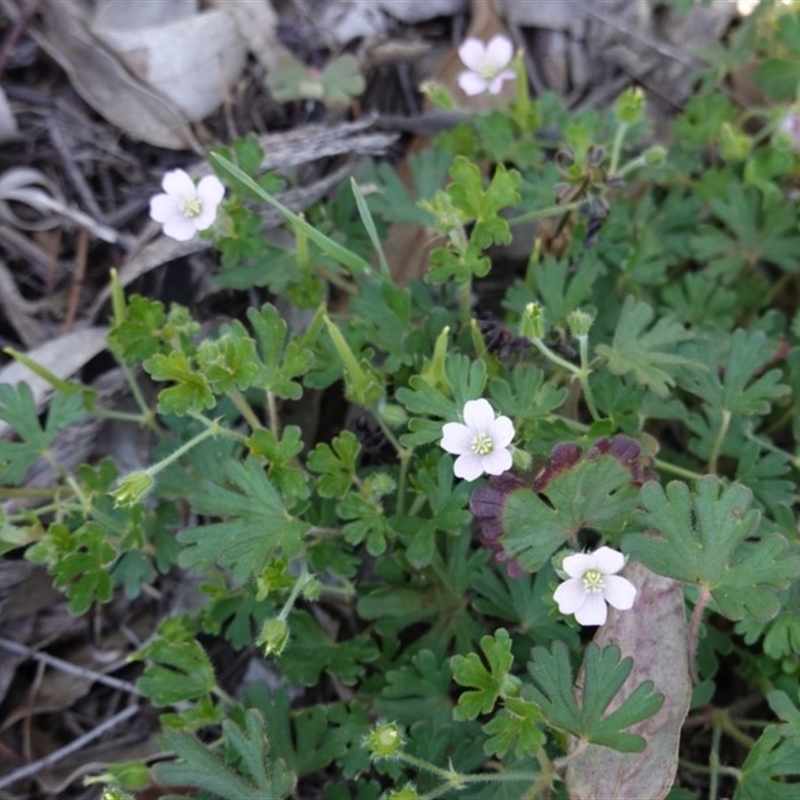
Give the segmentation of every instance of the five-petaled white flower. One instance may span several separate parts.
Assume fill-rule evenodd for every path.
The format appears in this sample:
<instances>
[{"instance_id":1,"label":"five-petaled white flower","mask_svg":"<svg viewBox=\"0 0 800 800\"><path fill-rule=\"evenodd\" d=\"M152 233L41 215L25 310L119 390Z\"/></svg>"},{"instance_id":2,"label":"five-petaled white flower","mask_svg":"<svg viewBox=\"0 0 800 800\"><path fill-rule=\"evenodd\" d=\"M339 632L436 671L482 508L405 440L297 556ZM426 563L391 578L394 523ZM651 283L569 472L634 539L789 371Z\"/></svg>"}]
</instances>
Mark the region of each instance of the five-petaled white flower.
<instances>
[{"instance_id":1,"label":"five-petaled white flower","mask_svg":"<svg viewBox=\"0 0 800 800\"><path fill-rule=\"evenodd\" d=\"M515 434L511 420L505 416L497 416L489 402L483 398L466 402L463 411L464 423L451 422L444 425L440 446L448 452L459 456L454 463L454 472L457 477L470 481L476 479L484 472L491 475L500 475L512 466L512 457L508 448Z\"/></svg>"},{"instance_id":2,"label":"five-petaled white flower","mask_svg":"<svg viewBox=\"0 0 800 800\"><path fill-rule=\"evenodd\" d=\"M460 88L469 96L478 95L488 90L492 95L501 92L503 81L517 77L514 69L507 69L513 57L513 46L510 40L505 36L498 34L491 38L486 44L474 37L467 38L458 48L458 53L461 60L468 69L460 74L458 81Z\"/></svg>"},{"instance_id":3,"label":"five-petaled white flower","mask_svg":"<svg viewBox=\"0 0 800 800\"><path fill-rule=\"evenodd\" d=\"M619 610L626 610L632 607L637 591L634 585L626 579L615 574L624 567L626 559L621 553L604 546L591 553L577 553L563 558L562 569L570 577L558 586L554 594L554 598L562 614L574 614L577 621L582 625L603 625L607 617L607 603Z\"/></svg>"},{"instance_id":4,"label":"five-petaled white flower","mask_svg":"<svg viewBox=\"0 0 800 800\"><path fill-rule=\"evenodd\" d=\"M216 218L218 207L224 195L224 186L218 178L212 175L202 178L197 186L185 171L178 169L165 173L162 183L164 193L156 195L150 199L150 215L153 220L162 224L164 234L179 241L186 241L192 238L197 231L205 230L211 226Z\"/></svg>"}]
</instances>

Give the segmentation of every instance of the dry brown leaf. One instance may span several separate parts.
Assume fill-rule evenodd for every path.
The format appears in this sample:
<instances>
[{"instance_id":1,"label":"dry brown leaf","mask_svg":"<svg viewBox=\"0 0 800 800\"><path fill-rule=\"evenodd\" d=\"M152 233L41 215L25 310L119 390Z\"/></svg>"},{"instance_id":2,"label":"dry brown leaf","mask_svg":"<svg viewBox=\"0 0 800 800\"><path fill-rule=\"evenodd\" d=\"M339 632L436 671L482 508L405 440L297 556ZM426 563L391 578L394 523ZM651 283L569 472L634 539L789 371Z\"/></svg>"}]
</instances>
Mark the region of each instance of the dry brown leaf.
<instances>
[{"instance_id":1,"label":"dry brown leaf","mask_svg":"<svg viewBox=\"0 0 800 800\"><path fill-rule=\"evenodd\" d=\"M18 140L20 137L16 119L9 104L5 93L0 85L0 143Z\"/></svg>"},{"instance_id":2,"label":"dry brown leaf","mask_svg":"<svg viewBox=\"0 0 800 800\"><path fill-rule=\"evenodd\" d=\"M170 149L201 149L184 116L167 98L138 81L90 29L90 20L82 5L74 0L47 0L42 7L46 27L41 31L31 26L29 30L39 44L66 72L74 88L92 108L132 138Z\"/></svg>"},{"instance_id":3,"label":"dry brown leaf","mask_svg":"<svg viewBox=\"0 0 800 800\"><path fill-rule=\"evenodd\" d=\"M108 329L104 327L94 327L73 331L51 340L27 352L28 357L62 379L68 379L93 358L105 349ZM37 408L42 408L53 389L48 382L19 361L13 361L0 370L0 383L15 385L24 381L31 387ZM0 421L0 436L7 436L11 431L10 427L5 421Z\"/></svg>"},{"instance_id":4,"label":"dry brown leaf","mask_svg":"<svg viewBox=\"0 0 800 800\"><path fill-rule=\"evenodd\" d=\"M237 24L240 35L255 58L268 70L273 68L278 58L288 53L277 38L277 30L278 18L269 0L211 0L210 6L222 9L233 17Z\"/></svg>"},{"instance_id":5,"label":"dry brown leaf","mask_svg":"<svg viewBox=\"0 0 800 800\"><path fill-rule=\"evenodd\" d=\"M611 797L620 800L659 800L667 795L673 783L678 763L678 748L681 727L688 711L692 691L687 648L687 635L682 583L653 573L640 564L632 562L626 569L626 576L639 590L633 610L621 612L610 609L608 622L600 629L594 641L602 647L612 644L619 646L623 657L633 657L633 670L610 706L612 711L622 703L642 681L650 680L665 699L661 709L652 717L627 729L646 738L647 747L643 753L622 753L597 745L586 745L570 738L570 759L565 780L571 800L606 800Z\"/></svg>"},{"instance_id":6,"label":"dry brown leaf","mask_svg":"<svg viewBox=\"0 0 800 800\"><path fill-rule=\"evenodd\" d=\"M246 46L234 17L222 8L154 24L150 23L151 15L146 15L146 25L137 26L135 20L129 18L125 26L109 27L109 19L103 17L92 25L92 31L141 83L165 98L179 110L187 120L194 122L202 119L219 107L231 86L240 76L246 60Z\"/></svg>"}]
</instances>

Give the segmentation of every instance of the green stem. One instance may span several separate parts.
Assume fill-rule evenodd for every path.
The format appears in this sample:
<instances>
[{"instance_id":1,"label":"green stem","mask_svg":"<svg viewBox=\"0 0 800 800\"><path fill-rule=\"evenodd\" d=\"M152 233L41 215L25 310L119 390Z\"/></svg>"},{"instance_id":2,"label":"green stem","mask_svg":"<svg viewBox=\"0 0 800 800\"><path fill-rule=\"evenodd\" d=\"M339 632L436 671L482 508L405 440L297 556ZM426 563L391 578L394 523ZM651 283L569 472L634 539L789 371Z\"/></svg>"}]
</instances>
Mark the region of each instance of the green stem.
<instances>
[{"instance_id":1,"label":"green stem","mask_svg":"<svg viewBox=\"0 0 800 800\"><path fill-rule=\"evenodd\" d=\"M623 143L628 127L625 123L620 123L617 129L612 147L612 151L609 165L608 174L615 177L619 162Z\"/></svg>"},{"instance_id":2,"label":"green stem","mask_svg":"<svg viewBox=\"0 0 800 800\"><path fill-rule=\"evenodd\" d=\"M350 281L344 278L323 265L319 264L314 264L313 271L320 277L339 288L348 295L355 296L358 292L357 287Z\"/></svg>"},{"instance_id":3,"label":"green stem","mask_svg":"<svg viewBox=\"0 0 800 800\"><path fill-rule=\"evenodd\" d=\"M177 460L190 450L209 437L225 434L236 435L231 432L224 429L216 421L208 420L200 414L192 414L192 416L207 425L205 429L188 441L176 449L175 451L147 470L151 477L153 477L165 468Z\"/></svg>"},{"instance_id":4,"label":"green stem","mask_svg":"<svg viewBox=\"0 0 800 800\"><path fill-rule=\"evenodd\" d=\"M276 396L272 390L268 389L266 393L267 404L269 419L269 426L272 433L276 439L280 439L280 420L277 408Z\"/></svg>"},{"instance_id":5,"label":"green stem","mask_svg":"<svg viewBox=\"0 0 800 800\"><path fill-rule=\"evenodd\" d=\"M600 417L594 400L593 395L589 381L589 377L591 370L589 365L588 348L588 336L578 336L580 361L581 367L579 378L586 403L593 420L597 421Z\"/></svg>"},{"instance_id":6,"label":"green stem","mask_svg":"<svg viewBox=\"0 0 800 800\"><path fill-rule=\"evenodd\" d=\"M399 474L396 501L396 510L398 514L404 513L405 493L409 466L413 453L413 449L406 448L402 445L382 418L379 410L374 410L374 415L382 431L396 452L400 461L400 470Z\"/></svg>"},{"instance_id":7,"label":"green stem","mask_svg":"<svg viewBox=\"0 0 800 800\"><path fill-rule=\"evenodd\" d=\"M682 478L692 481L699 480L702 476L702 474L657 458L652 459L656 467L663 471Z\"/></svg>"},{"instance_id":8,"label":"green stem","mask_svg":"<svg viewBox=\"0 0 800 800\"><path fill-rule=\"evenodd\" d=\"M537 220L555 216L559 216L572 211L577 210L581 207L583 201L576 201L567 204L550 206L534 211L528 212L520 216L508 220L508 224L511 226Z\"/></svg>"},{"instance_id":9,"label":"green stem","mask_svg":"<svg viewBox=\"0 0 800 800\"><path fill-rule=\"evenodd\" d=\"M701 591L694 608L689 627L687 639L689 666L690 675L695 686L700 682L696 669L696 656L698 644L699 630L704 611L711 598L711 593L707 587L701 585Z\"/></svg>"},{"instance_id":10,"label":"green stem","mask_svg":"<svg viewBox=\"0 0 800 800\"><path fill-rule=\"evenodd\" d=\"M719 429L713 445L707 468L709 473L713 474L717 474L719 456L720 456L724 440L730 424L732 416L731 412L723 408L722 411L722 416Z\"/></svg>"},{"instance_id":11,"label":"green stem","mask_svg":"<svg viewBox=\"0 0 800 800\"><path fill-rule=\"evenodd\" d=\"M229 395L229 397L238 411L253 431L260 429L264 427L251 406L239 390L234 389Z\"/></svg>"},{"instance_id":12,"label":"green stem","mask_svg":"<svg viewBox=\"0 0 800 800\"><path fill-rule=\"evenodd\" d=\"M464 325L468 325L471 318L471 300L472 280L470 276L467 282L463 283L458 286L459 299L460 319Z\"/></svg>"},{"instance_id":13,"label":"green stem","mask_svg":"<svg viewBox=\"0 0 800 800\"><path fill-rule=\"evenodd\" d=\"M307 570L305 563L303 563L300 574L295 581L289 596L277 617L281 622L285 622L303 588L314 578Z\"/></svg>"},{"instance_id":14,"label":"green stem","mask_svg":"<svg viewBox=\"0 0 800 800\"><path fill-rule=\"evenodd\" d=\"M580 379L583 370L558 355L553 351L539 338L533 338L532 343L544 356L553 363L567 370Z\"/></svg>"}]
</instances>

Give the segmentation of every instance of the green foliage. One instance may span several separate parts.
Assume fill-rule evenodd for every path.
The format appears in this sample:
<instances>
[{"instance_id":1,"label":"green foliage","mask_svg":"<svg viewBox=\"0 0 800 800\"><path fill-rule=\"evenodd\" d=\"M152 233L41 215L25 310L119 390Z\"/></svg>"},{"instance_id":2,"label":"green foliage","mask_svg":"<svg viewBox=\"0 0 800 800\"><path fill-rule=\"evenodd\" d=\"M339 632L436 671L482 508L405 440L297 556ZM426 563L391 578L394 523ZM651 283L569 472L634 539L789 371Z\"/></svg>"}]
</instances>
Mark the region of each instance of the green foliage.
<instances>
[{"instance_id":1,"label":"green foliage","mask_svg":"<svg viewBox=\"0 0 800 800\"><path fill-rule=\"evenodd\" d=\"M190 502L197 513L222 518L226 521L187 528L178 535L178 540L184 547L178 560L182 566L200 570L207 570L217 563L231 570L233 581L241 583L262 571L275 557L295 557L302 548L302 538L308 527L306 523L291 517L284 508L279 494L255 459L248 459L245 463L231 462L223 468L230 485L209 481L198 491L191 494Z\"/></svg>"},{"instance_id":2,"label":"green foliage","mask_svg":"<svg viewBox=\"0 0 800 800\"><path fill-rule=\"evenodd\" d=\"M626 733L625 729L654 715L664 701L663 695L654 693L652 683L648 680L626 694L625 699L610 712L605 713L632 671L633 663L630 657L620 659L620 649L614 645L601 648L592 642L586 649L582 679L582 690L578 698L573 687L573 672L566 645L556 641L551 651L535 647L528 668L533 683L523 683L522 696L538 705L548 725L568 732L583 741L611 747L622 752L642 752L647 744L640 735Z\"/></svg>"},{"instance_id":3,"label":"green foliage","mask_svg":"<svg viewBox=\"0 0 800 800\"><path fill-rule=\"evenodd\" d=\"M676 350L679 344L693 338L692 334L680 324L665 318L660 319L651 326L654 318L654 310L647 304L629 296L624 303L611 346L600 344L596 348L599 355L605 358L612 373L619 375L632 373L637 382L661 396L667 396L670 387L675 385L675 373L678 367L691 363L689 359L680 355Z\"/></svg>"},{"instance_id":4,"label":"green foliage","mask_svg":"<svg viewBox=\"0 0 800 800\"><path fill-rule=\"evenodd\" d=\"M291 794L296 780L282 761L274 759L269 753L269 743L264 731L264 722L257 710L251 709L245 713L243 724L227 719L223 724L223 737L218 743L234 752L241 765L238 770L231 769L217 751L205 745L192 734L181 731L167 731L164 735L165 745L179 757L177 761L159 763L155 769L158 779L167 786L189 786L228 800L262 800L266 798L286 798Z\"/></svg>"},{"instance_id":5,"label":"green foliage","mask_svg":"<svg viewBox=\"0 0 800 800\"><path fill-rule=\"evenodd\" d=\"M627 552L658 573L701 585L710 592L722 614L732 619L752 618L769 619L777 614L780 604L776 590L785 587L798 573L800 558L780 534L774 533L755 539L760 513L751 507L752 492L740 484L725 486L715 476L706 476L697 481L694 494L684 483L674 481L668 484L666 492L657 483L647 483L640 492L645 509L640 518L645 526L658 532L662 538L655 539L641 534L631 534L624 541Z\"/></svg>"}]
</instances>

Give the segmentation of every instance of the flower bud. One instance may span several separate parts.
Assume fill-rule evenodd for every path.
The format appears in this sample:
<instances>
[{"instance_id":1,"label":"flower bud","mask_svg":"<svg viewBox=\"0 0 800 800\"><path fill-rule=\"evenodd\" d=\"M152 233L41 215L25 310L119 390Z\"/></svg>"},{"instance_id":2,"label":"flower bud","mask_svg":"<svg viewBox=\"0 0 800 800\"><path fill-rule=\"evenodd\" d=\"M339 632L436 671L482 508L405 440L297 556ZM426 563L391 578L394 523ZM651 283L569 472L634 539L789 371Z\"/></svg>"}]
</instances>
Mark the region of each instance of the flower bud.
<instances>
[{"instance_id":1,"label":"flower bud","mask_svg":"<svg viewBox=\"0 0 800 800\"><path fill-rule=\"evenodd\" d=\"M134 505L144 498L154 486L155 482L150 473L144 470L141 470L130 473L122 479L117 488L109 493L114 499L115 506L130 506Z\"/></svg>"},{"instance_id":2,"label":"flower bud","mask_svg":"<svg viewBox=\"0 0 800 800\"><path fill-rule=\"evenodd\" d=\"M386 796L386 800L419 800L419 795L414 784L409 783L400 789L396 789L389 792Z\"/></svg>"},{"instance_id":3,"label":"flower bud","mask_svg":"<svg viewBox=\"0 0 800 800\"><path fill-rule=\"evenodd\" d=\"M532 302L527 304L521 320L520 329L521 336L532 341L543 338L545 334L544 311L539 303Z\"/></svg>"},{"instance_id":4,"label":"flower bud","mask_svg":"<svg viewBox=\"0 0 800 800\"><path fill-rule=\"evenodd\" d=\"M620 95L614 105L614 112L619 122L624 125L630 126L638 122L644 113L645 97L644 93L640 87L632 87Z\"/></svg>"},{"instance_id":5,"label":"flower bud","mask_svg":"<svg viewBox=\"0 0 800 800\"><path fill-rule=\"evenodd\" d=\"M587 336L595 318L581 309L575 309L568 315L567 320L571 335L576 338L582 338Z\"/></svg>"},{"instance_id":6,"label":"flower bud","mask_svg":"<svg viewBox=\"0 0 800 800\"><path fill-rule=\"evenodd\" d=\"M514 468L521 471L526 471L531 468L532 458L531 454L524 450L512 446L511 451L512 459Z\"/></svg>"},{"instance_id":7,"label":"flower bud","mask_svg":"<svg viewBox=\"0 0 800 800\"><path fill-rule=\"evenodd\" d=\"M642 154L644 163L649 166L659 166L666 162L667 149L662 146L655 145L649 148Z\"/></svg>"},{"instance_id":8,"label":"flower bud","mask_svg":"<svg viewBox=\"0 0 800 800\"><path fill-rule=\"evenodd\" d=\"M389 758L395 756L404 745L404 739L400 728L394 723L378 723L370 732L364 741L364 745L369 751L372 758Z\"/></svg>"},{"instance_id":9,"label":"flower bud","mask_svg":"<svg viewBox=\"0 0 800 800\"><path fill-rule=\"evenodd\" d=\"M285 621L278 618L265 621L256 643L263 648L265 656L275 655L279 656L284 650L289 638L289 628Z\"/></svg>"}]
</instances>

